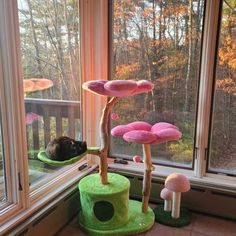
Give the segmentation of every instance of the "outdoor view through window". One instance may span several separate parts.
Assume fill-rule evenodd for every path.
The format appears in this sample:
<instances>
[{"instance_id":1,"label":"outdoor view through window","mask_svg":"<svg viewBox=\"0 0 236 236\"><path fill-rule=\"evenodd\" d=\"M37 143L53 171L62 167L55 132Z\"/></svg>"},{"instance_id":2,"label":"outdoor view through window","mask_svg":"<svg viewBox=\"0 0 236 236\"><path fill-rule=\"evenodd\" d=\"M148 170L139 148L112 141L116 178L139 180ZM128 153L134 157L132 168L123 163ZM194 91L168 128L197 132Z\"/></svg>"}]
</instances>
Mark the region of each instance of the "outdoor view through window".
<instances>
[{"instance_id":1,"label":"outdoor view through window","mask_svg":"<svg viewBox=\"0 0 236 236\"><path fill-rule=\"evenodd\" d=\"M119 124L126 124L133 121L140 120L154 124L157 122L169 122L178 126L183 134L182 139L176 142L171 142L164 144L152 145L152 151L153 161L164 164L181 166L191 168L193 164L193 156L195 125L197 102L197 92L199 75L200 55L204 6L204 1L198 0L191 0L149 1L151 0L137 1L113 0L113 55L112 60L113 64L112 79L120 79L122 80L133 79L139 80L144 79L154 82L155 87L152 93L138 95L123 99L119 103L115 108L114 112L119 115L119 119L111 121L113 127ZM111 147L111 155L132 158L133 155L142 155L141 145L128 144L120 139L112 138Z\"/></svg>"},{"instance_id":2,"label":"outdoor view through window","mask_svg":"<svg viewBox=\"0 0 236 236\"><path fill-rule=\"evenodd\" d=\"M231 0L229 1L223 1L223 4L219 44L216 73L216 79L214 109L213 115L211 139L210 154L208 164L208 171L213 172L219 172L227 174L236 175L236 1Z\"/></svg>"},{"instance_id":3,"label":"outdoor view through window","mask_svg":"<svg viewBox=\"0 0 236 236\"><path fill-rule=\"evenodd\" d=\"M45 147L51 139L64 135L77 139L81 139L80 108L80 82L79 51L79 4L77 0L70 1L64 0L51 1L45 0L18 0L18 4L22 61L25 101L27 138L28 146L29 172L30 186L42 179L56 173L59 168L57 168L44 164L37 159L37 153Z\"/></svg>"}]
</instances>

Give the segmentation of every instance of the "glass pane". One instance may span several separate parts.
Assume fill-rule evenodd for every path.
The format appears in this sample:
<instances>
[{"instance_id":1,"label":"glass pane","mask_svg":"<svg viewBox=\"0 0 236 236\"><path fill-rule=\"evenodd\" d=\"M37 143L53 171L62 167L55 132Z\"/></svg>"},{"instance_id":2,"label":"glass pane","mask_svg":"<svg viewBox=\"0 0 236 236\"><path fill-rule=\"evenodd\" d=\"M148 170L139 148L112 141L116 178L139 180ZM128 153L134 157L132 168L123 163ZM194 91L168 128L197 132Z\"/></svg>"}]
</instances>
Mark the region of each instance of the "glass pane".
<instances>
[{"instance_id":1,"label":"glass pane","mask_svg":"<svg viewBox=\"0 0 236 236\"><path fill-rule=\"evenodd\" d=\"M1 124L1 118L0 120L0 206L1 208L1 204L5 203L7 199L6 192L6 187L4 166L4 160L3 143L2 131Z\"/></svg>"},{"instance_id":2,"label":"glass pane","mask_svg":"<svg viewBox=\"0 0 236 236\"><path fill-rule=\"evenodd\" d=\"M81 133L80 112L80 83L79 50L79 12L78 5L79 1L56 0L52 1L44 0L18 0L22 62L24 81L27 138L28 144L29 173L30 183L31 186L40 180L54 175L64 168L57 168L44 164L37 159L37 155L40 150L44 150L50 140L56 137L65 136L78 140L82 137Z\"/></svg>"},{"instance_id":3,"label":"glass pane","mask_svg":"<svg viewBox=\"0 0 236 236\"><path fill-rule=\"evenodd\" d=\"M112 70L113 74L112 79L118 79L122 80L131 79L140 80L145 79L153 82L155 86L153 92L148 93L122 99L113 111L119 115L119 119L111 121L111 127L121 124L126 124L133 121L140 120L148 122L153 125L157 122L168 122L177 125L180 129L183 135L181 140L177 142L170 142L158 145L152 145L152 151L153 161L161 164L172 165L179 165L185 167L192 167L196 110L197 100L197 92L199 71L204 1L198 0L181 0L159 1L149 0L137 1L113 0L113 66ZM112 138L111 147L111 155L130 158L135 155L142 155L141 145L128 144L117 138Z\"/></svg>"},{"instance_id":4,"label":"glass pane","mask_svg":"<svg viewBox=\"0 0 236 236\"><path fill-rule=\"evenodd\" d=\"M211 138L210 153L208 163L208 171L219 172L229 174L236 175L236 23L236 1L224 1L223 6L221 24L219 45L218 56L217 60L218 60L216 71L216 85L214 101L214 108L212 126Z\"/></svg>"}]
</instances>

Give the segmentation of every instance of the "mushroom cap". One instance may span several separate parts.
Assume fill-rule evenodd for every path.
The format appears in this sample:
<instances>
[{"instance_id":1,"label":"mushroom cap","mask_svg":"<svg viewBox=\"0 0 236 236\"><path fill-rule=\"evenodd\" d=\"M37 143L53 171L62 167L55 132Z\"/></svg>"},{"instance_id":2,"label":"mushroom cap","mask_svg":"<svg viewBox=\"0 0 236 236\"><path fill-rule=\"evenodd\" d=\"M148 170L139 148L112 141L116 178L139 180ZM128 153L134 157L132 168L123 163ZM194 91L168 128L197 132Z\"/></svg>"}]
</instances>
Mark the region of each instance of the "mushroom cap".
<instances>
[{"instance_id":1,"label":"mushroom cap","mask_svg":"<svg viewBox=\"0 0 236 236\"><path fill-rule=\"evenodd\" d=\"M184 175L180 173L172 173L166 178L165 183L165 188L174 192L185 192L189 191L190 187L190 183L187 177Z\"/></svg>"},{"instance_id":2,"label":"mushroom cap","mask_svg":"<svg viewBox=\"0 0 236 236\"><path fill-rule=\"evenodd\" d=\"M138 155L135 155L133 158L133 162L137 163L141 163L142 161L142 157Z\"/></svg>"},{"instance_id":3,"label":"mushroom cap","mask_svg":"<svg viewBox=\"0 0 236 236\"><path fill-rule=\"evenodd\" d=\"M117 97L129 96L137 87L137 82L130 80L115 80L111 81L108 81L108 82L104 84L104 89L110 92L111 95Z\"/></svg>"},{"instance_id":4,"label":"mushroom cap","mask_svg":"<svg viewBox=\"0 0 236 236\"><path fill-rule=\"evenodd\" d=\"M143 80L139 81L129 80L114 80L110 81L102 80L93 80L83 83L82 87L86 90L99 95L115 97L122 97L134 95L151 91L153 89L154 85L149 81Z\"/></svg>"},{"instance_id":5,"label":"mushroom cap","mask_svg":"<svg viewBox=\"0 0 236 236\"><path fill-rule=\"evenodd\" d=\"M29 79L26 80L26 79L23 80L24 92L31 92L33 90L34 86L34 82Z\"/></svg>"},{"instance_id":6,"label":"mushroom cap","mask_svg":"<svg viewBox=\"0 0 236 236\"><path fill-rule=\"evenodd\" d=\"M141 130L150 131L152 127L149 123L142 121L134 121L136 122L129 123L127 126L131 128L133 130Z\"/></svg>"},{"instance_id":7,"label":"mushroom cap","mask_svg":"<svg viewBox=\"0 0 236 236\"><path fill-rule=\"evenodd\" d=\"M155 133L156 132L169 128L177 129L178 131L178 127L172 124L165 122L160 122L156 123L156 124L152 126L151 131Z\"/></svg>"},{"instance_id":8,"label":"mushroom cap","mask_svg":"<svg viewBox=\"0 0 236 236\"><path fill-rule=\"evenodd\" d=\"M156 142L154 143L161 143L165 142L178 140L180 139L182 135L180 131L178 129L172 128L166 128L168 129L163 129L159 131L155 132L152 132L157 135L158 138Z\"/></svg>"},{"instance_id":9,"label":"mushroom cap","mask_svg":"<svg viewBox=\"0 0 236 236\"><path fill-rule=\"evenodd\" d=\"M111 130L111 135L117 137L123 137L124 134L130 131L132 131L132 129L126 125L119 125L115 127Z\"/></svg>"},{"instance_id":10,"label":"mushroom cap","mask_svg":"<svg viewBox=\"0 0 236 236\"><path fill-rule=\"evenodd\" d=\"M27 79L23 80L24 88L24 92L33 92L42 90L47 89L53 86L53 82L51 80L43 78L30 78L32 79Z\"/></svg>"},{"instance_id":11,"label":"mushroom cap","mask_svg":"<svg viewBox=\"0 0 236 236\"><path fill-rule=\"evenodd\" d=\"M137 88L132 94L134 95L144 93L150 91L154 88L154 84L149 81L145 80L141 80L137 82Z\"/></svg>"},{"instance_id":12,"label":"mushroom cap","mask_svg":"<svg viewBox=\"0 0 236 236\"><path fill-rule=\"evenodd\" d=\"M128 132L123 135L123 139L127 141L128 142L133 142L143 144L148 144L152 143L157 139L156 135L144 130L134 130L129 132Z\"/></svg>"},{"instance_id":13,"label":"mushroom cap","mask_svg":"<svg viewBox=\"0 0 236 236\"><path fill-rule=\"evenodd\" d=\"M163 188L160 194L160 197L165 200L172 200L173 192L170 190L166 188Z\"/></svg>"},{"instance_id":14,"label":"mushroom cap","mask_svg":"<svg viewBox=\"0 0 236 236\"><path fill-rule=\"evenodd\" d=\"M156 124L152 126L148 123L143 121L137 121L124 125L119 125L115 127L111 130L111 134L116 137L123 137L123 139L129 142L134 142L144 144L156 144L180 139L182 135L178 128L178 127L175 126L169 123L163 122L156 123Z\"/></svg>"}]
</instances>

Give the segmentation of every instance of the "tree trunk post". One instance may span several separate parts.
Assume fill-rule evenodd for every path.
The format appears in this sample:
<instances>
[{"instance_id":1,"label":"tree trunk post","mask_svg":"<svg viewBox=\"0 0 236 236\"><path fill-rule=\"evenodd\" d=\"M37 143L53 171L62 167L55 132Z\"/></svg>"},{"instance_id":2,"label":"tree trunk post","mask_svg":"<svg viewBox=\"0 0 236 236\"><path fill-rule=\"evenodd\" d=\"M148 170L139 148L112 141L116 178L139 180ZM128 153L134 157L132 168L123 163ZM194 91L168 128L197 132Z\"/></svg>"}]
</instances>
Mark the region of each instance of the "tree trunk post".
<instances>
[{"instance_id":1,"label":"tree trunk post","mask_svg":"<svg viewBox=\"0 0 236 236\"><path fill-rule=\"evenodd\" d=\"M107 101L105 106L102 112L102 114L100 122L100 138L101 142L100 151L99 157L100 157L99 169L99 173L101 181L101 183L105 185L109 183L108 181L107 174L108 165L107 161L109 145L110 142L108 132L108 126L109 116L112 109L115 104L118 100L118 98L116 97L112 97L111 99Z\"/></svg>"},{"instance_id":2,"label":"tree trunk post","mask_svg":"<svg viewBox=\"0 0 236 236\"><path fill-rule=\"evenodd\" d=\"M151 153L151 148L150 144L142 144L143 149L144 161L145 168L144 173L143 183L143 187L142 196L143 194L142 201L142 211L143 213L147 213L148 210L149 196L150 198L151 184L152 175L151 177L152 168Z\"/></svg>"}]
</instances>

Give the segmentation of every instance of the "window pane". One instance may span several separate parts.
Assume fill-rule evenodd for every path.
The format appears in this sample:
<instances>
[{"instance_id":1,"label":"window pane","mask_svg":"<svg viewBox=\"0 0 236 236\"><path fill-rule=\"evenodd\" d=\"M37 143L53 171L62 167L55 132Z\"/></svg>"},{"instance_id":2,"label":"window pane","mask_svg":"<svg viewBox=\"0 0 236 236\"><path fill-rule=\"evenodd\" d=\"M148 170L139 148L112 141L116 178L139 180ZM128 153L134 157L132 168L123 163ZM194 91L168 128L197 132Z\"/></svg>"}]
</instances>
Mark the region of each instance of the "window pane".
<instances>
[{"instance_id":1,"label":"window pane","mask_svg":"<svg viewBox=\"0 0 236 236\"><path fill-rule=\"evenodd\" d=\"M24 81L27 138L28 142L29 176L31 185L46 177L50 177L64 168L57 168L44 164L37 159L37 155L40 150L44 150L50 140L63 135L68 136L77 140L81 139L80 106L80 87L79 46L79 16L78 1L72 1L58 0L54 1L42 0L18 0L22 62Z\"/></svg>"},{"instance_id":2,"label":"window pane","mask_svg":"<svg viewBox=\"0 0 236 236\"><path fill-rule=\"evenodd\" d=\"M177 142L171 142L159 145L152 145L152 154L154 162L170 165L180 165L184 167L192 167L196 110L197 100L197 93L200 58L203 13L204 7L204 2L200 0L192 0L150 1L146 0L140 1L127 1L113 0L113 66L112 70L113 74L112 79L122 79L120 80L133 79L140 80L144 79L152 81L156 87L152 93L138 95L122 99L113 111L119 115L119 119L111 121L113 127L119 124L126 124L133 121L140 120L146 121L152 124L159 122L169 122L178 126L183 134L182 139ZM141 145L128 144L117 138L112 138L111 147L111 155L131 158L133 155L142 154Z\"/></svg>"},{"instance_id":3,"label":"window pane","mask_svg":"<svg viewBox=\"0 0 236 236\"><path fill-rule=\"evenodd\" d=\"M7 199L6 192L5 173L4 168L4 160L3 143L2 133L1 122L1 118L0 120L0 206L1 208L1 204L5 203Z\"/></svg>"},{"instance_id":4,"label":"window pane","mask_svg":"<svg viewBox=\"0 0 236 236\"><path fill-rule=\"evenodd\" d=\"M210 154L208 164L208 171L218 172L236 175L236 23L236 1L224 1L223 5L221 23L219 46L216 73L216 87L214 100L212 128L211 137Z\"/></svg>"}]
</instances>

